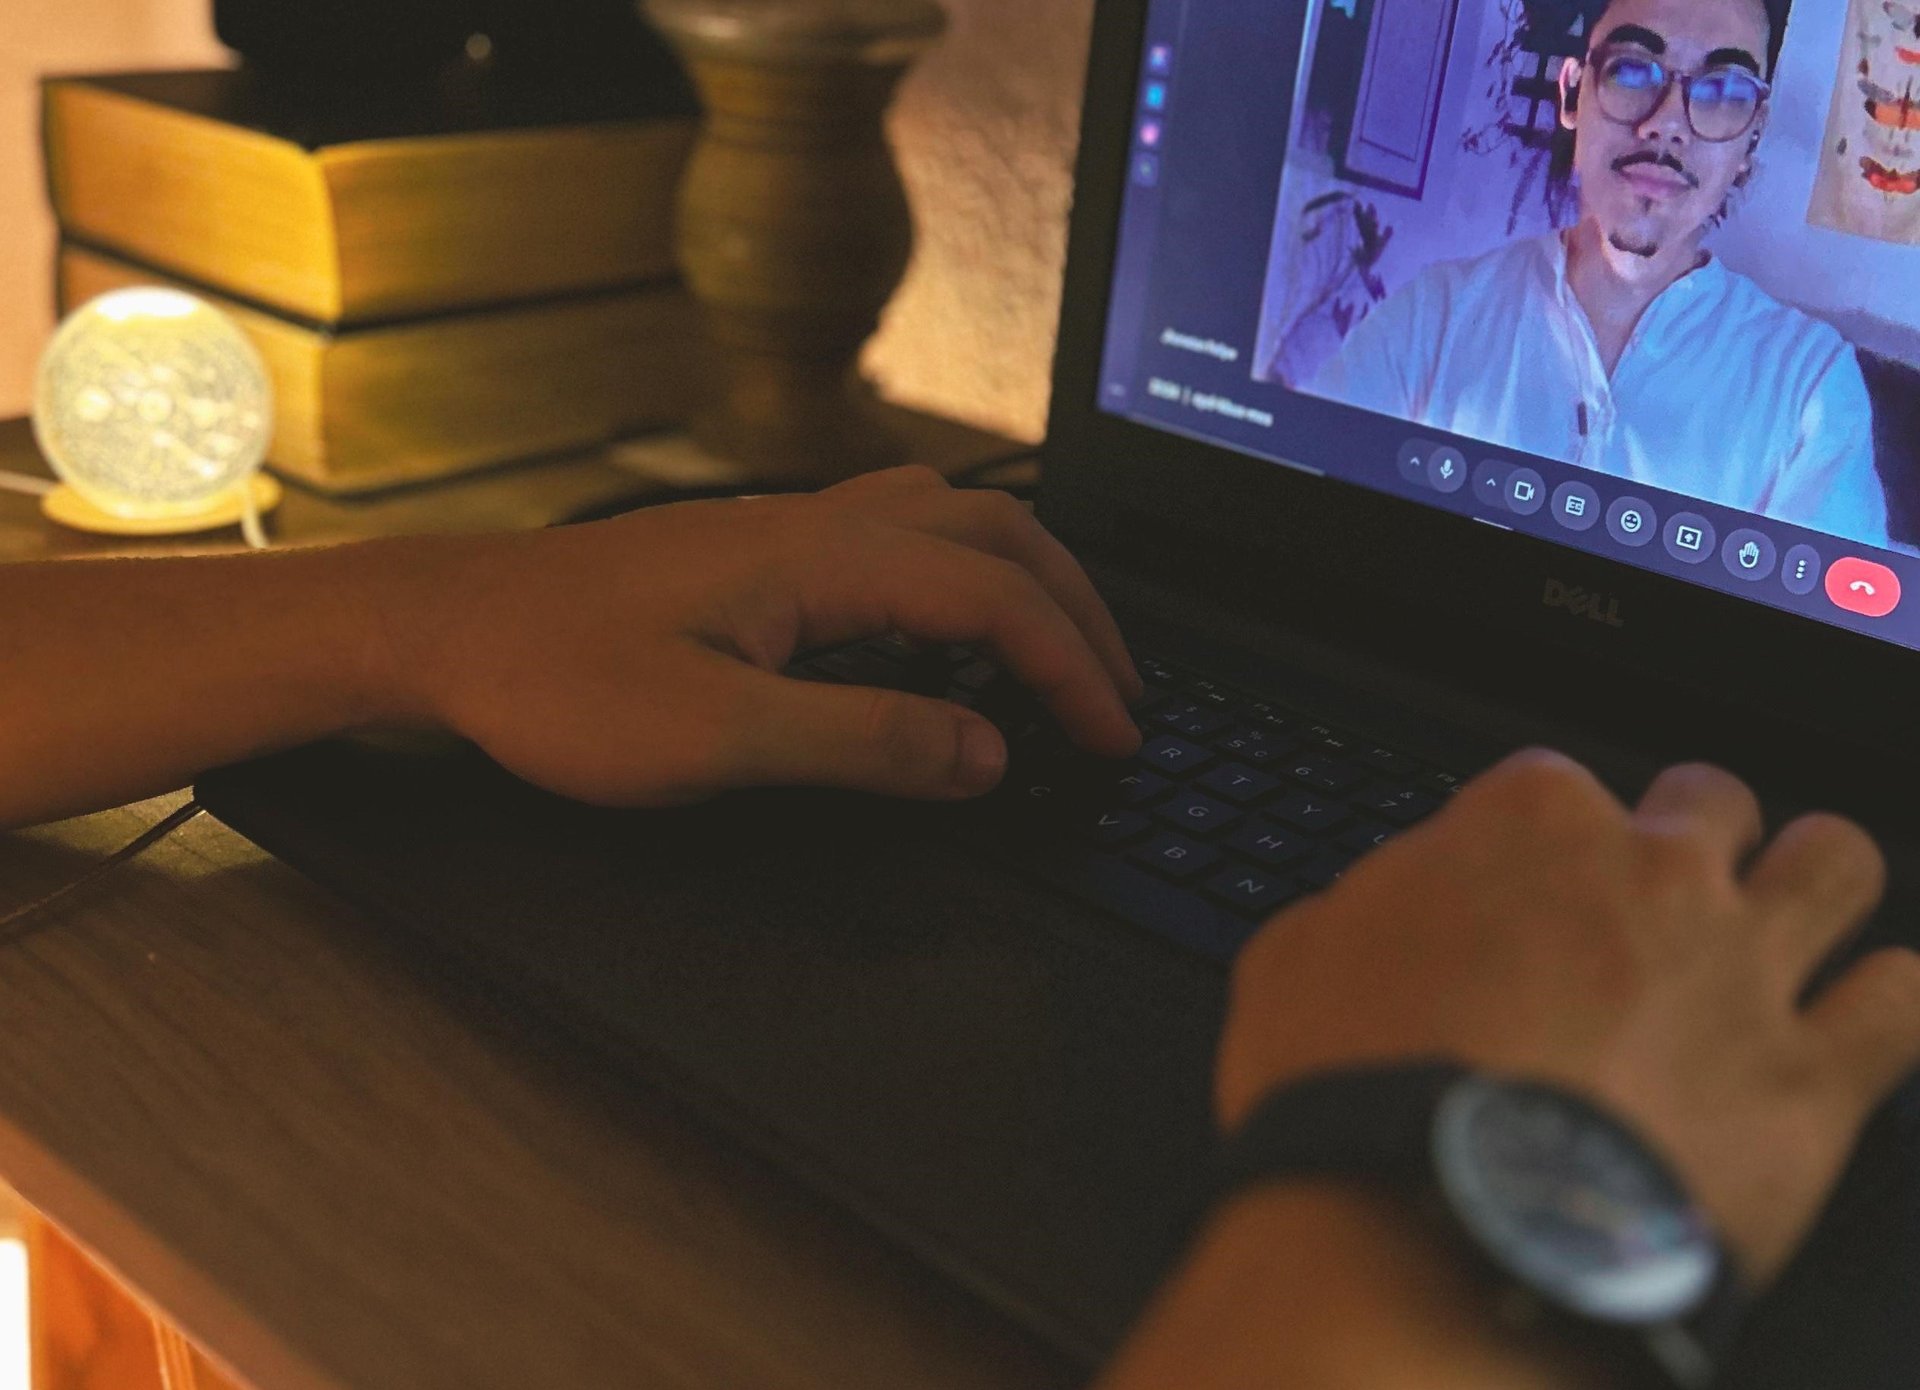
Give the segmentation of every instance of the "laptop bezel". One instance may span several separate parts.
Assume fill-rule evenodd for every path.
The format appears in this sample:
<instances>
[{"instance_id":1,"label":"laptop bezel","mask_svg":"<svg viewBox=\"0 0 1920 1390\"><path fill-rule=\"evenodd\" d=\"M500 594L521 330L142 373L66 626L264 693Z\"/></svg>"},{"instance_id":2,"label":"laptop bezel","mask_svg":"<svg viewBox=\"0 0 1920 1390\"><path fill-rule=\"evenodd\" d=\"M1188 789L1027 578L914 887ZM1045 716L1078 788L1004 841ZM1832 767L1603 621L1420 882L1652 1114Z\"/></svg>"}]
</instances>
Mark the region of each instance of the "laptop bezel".
<instances>
[{"instance_id":1,"label":"laptop bezel","mask_svg":"<svg viewBox=\"0 0 1920 1390\"><path fill-rule=\"evenodd\" d=\"M1072 544L1121 564L1150 558L1161 571L1181 555L1197 588L1250 603L1280 622L1304 603L1361 637L1437 622L1503 640L1515 654L1563 651L1876 750L1907 748L1920 655L1893 644L1615 562L1101 412L1096 402L1149 0L1101 0L1093 24L1040 505L1041 518ZM1545 601L1551 586L1598 595L1618 626Z\"/></svg>"}]
</instances>

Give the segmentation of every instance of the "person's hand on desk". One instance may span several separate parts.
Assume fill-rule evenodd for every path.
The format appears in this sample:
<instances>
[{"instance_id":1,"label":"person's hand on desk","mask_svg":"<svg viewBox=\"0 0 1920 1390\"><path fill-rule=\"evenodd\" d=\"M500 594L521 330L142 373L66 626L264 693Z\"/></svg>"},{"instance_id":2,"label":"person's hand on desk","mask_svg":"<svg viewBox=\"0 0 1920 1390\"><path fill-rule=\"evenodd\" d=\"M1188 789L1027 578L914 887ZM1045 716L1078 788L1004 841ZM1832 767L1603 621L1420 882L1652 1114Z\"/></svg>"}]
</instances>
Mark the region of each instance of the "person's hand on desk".
<instances>
[{"instance_id":1,"label":"person's hand on desk","mask_svg":"<svg viewBox=\"0 0 1920 1390\"><path fill-rule=\"evenodd\" d=\"M1338 886L1271 921L1241 955L1215 1080L1219 1123L1230 1133L1278 1086L1345 1067L1444 1056L1494 1073L1541 1079L1597 1100L1661 1149L1713 1219L1751 1287L1771 1281L1809 1229L1871 1109L1920 1061L1920 956L1891 950L1860 961L1804 1007L1800 996L1817 966L1875 906L1883 887L1883 861L1863 830L1828 816L1798 820L1762 848L1761 814L1751 791L1727 774L1699 766L1668 771L1631 813L1583 770L1552 753L1519 755L1462 792L1444 813L1358 864ZM1496 1321L1487 1294L1397 1194L1360 1180L1291 1180L1247 1188L1222 1208L1113 1371L1106 1390L1178 1384L1193 1390L1232 1386L1475 1387L1611 1384L1607 1372Z\"/></svg>"},{"instance_id":2,"label":"person's hand on desk","mask_svg":"<svg viewBox=\"0 0 1920 1390\"><path fill-rule=\"evenodd\" d=\"M933 800L980 794L999 779L1006 749L986 719L940 699L788 679L777 673L796 652L896 630L925 640L983 644L1038 694L1074 740L1095 754L1128 755L1140 739L1124 704L1142 689L1115 623L1077 563L1023 508L1002 493L956 491L928 469L907 468L862 477L817 494L662 506L611 521L537 533L393 541L259 556L14 566L1 569L0 825L23 824L124 802L182 785L206 768L338 732L391 725L442 727L473 740L509 769L554 791L597 803L668 806L748 785L815 784Z\"/></svg>"}]
</instances>

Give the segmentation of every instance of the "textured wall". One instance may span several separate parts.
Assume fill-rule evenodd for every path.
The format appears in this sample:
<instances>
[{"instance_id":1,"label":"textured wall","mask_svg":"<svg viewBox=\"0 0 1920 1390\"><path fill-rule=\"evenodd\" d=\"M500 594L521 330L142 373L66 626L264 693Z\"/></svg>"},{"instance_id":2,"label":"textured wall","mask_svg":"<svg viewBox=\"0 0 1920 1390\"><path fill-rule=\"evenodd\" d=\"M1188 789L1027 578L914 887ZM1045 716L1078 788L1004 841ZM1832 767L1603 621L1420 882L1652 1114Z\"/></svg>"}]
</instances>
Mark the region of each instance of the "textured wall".
<instances>
[{"instance_id":1,"label":"textured wall","mask_svg":"<svg viewBox=\"0 0 1920 1390\"><path fill-rule=\"evenodd\" d=\"M908 80L894 114L893 130L921 230L915 263L872 348L870 367L890 396L1024 438L1038 439L1044 424L1086 43L1094 0L946 0L954 21L948 37ZM0 0L0 417L25 411L33 361L49 330L51 230L41 189L33 81L41 72L216 62L222 50L211 40L207 0Z\"/></svg>"},{"instance_id":2,"label":"textured wall","mask_svg":"<svg viewBox=\"0 0 1920 1390\"><path fill-rule=\"evenodd\" d=\"M895 109L893 130L920 230L915 262L870 351L871 371L894 398L1027 439L1039 439L1044 427L1092 0L945 0L953 21L947 39L910 78Z\"/></svg>"},{"instance_id":3,"label":"textured wall","mask_svg":"<svg viewBox=\"0 0 1920 1390\"><path fill-rule=\"evenodd\" d=\"M37 79L42 73L215 63L224 52L212 38L209 0L0 0L0 417L23 414L30 398L33 364L51 328L53 224L46 210L38 134Z\"/></svg>"}]
</instances>

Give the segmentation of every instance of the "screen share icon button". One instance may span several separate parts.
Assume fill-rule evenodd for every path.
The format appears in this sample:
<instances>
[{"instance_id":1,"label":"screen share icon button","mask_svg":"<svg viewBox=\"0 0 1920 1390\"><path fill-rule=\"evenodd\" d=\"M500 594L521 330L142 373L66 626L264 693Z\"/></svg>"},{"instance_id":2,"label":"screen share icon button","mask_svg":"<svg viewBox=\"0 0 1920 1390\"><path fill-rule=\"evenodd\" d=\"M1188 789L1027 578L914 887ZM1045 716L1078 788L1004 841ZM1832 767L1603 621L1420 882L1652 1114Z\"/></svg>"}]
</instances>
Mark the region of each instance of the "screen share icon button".
<instances>
[{"instance_id":1,"label":"screen share icon button","mask_svg":"<svg viewBox=\"0 0 1920 1390\"><path fill-rule=\"evenodd\" d=\"M1714 553L1716 533L1708 519L1696 513L1683 512L1676 514L1669 522L1664 535L1666 549L1673 558L1689 564L1700 564Z\"/></svg>"}]
</instances>

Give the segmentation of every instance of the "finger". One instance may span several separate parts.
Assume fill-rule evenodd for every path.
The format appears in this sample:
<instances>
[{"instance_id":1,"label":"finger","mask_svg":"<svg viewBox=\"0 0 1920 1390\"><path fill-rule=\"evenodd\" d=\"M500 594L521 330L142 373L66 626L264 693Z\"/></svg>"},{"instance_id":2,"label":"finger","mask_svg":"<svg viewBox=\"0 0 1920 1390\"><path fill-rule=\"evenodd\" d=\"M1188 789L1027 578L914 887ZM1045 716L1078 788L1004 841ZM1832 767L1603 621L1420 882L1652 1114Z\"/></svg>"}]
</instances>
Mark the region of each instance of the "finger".
<instances>
[{"instance_id":1,"label":"finger","mask_svg":"<svg viewBox=\"0 0 1920 1390\"><path fill-rule=\"evenodd\" d=\"M996 785L1005 771L1007 752L1001 733L984 717L950 702L884 689L793 680L742 665L739 670L749 717L731 722L734 736L715 773L722 786L819 786L924 800L950 800L979 795Z\"/></svg>"},{"instance_id":2,"label":"finger","mask_svg":"<svg viewBox=\"0 0 1920 1390\"><path fill-rule=\"evenodd\" d=\"M1746 879L1748 893L1763 907L1780 943L1794 988L1875 908L1885 890L1886 860L1868 833L1853 822L1824 813L1799 818L1783 829L1754 864Z\"/></svg>"},{"instance_id":3,"label":"finger","mask_svg":"<svg viewBox=\"0 0 1920 1390\"><path fill-rule=\"evenodd\" d=\"M1849 1121L1857 1122L1920 1064L1920 956L1899 947L1874 953L1851 968L1816 999L1806 1012L1807 1023L1827 1041L1839 1070L1842 1092L1856 1108Z\"/></svg>"},{"instance_id":4,"label":"finger","mask_svg":"<svg viewBox=\"0 0 1920 1390\"><path fill-rule=\"evenodd\" d=\"M833 505L850 505L866 510L884 499L905 494L951 490L948 482L936 469L923 465L908 465L855 475L820 491L815 497Z\"/></svg>"},{"instance_id":5,"label":"finger","mask_svg":"<svg viewBox=\"0 0 1920 1390\"><path fill-rule=\"evenodd\" d=\"M1583 825L1624 822L1625 808L1589 769L1569 756L1547 748L1533 747L1517 751L1474 779L1452 799L1444 814L1451 820L1475 813L1484 802L1534 822L1572 822Z\"/></svg>"},{"instance_id":6,"label":"finger","mask_svg":"<svg viewBox=\"0 0 1920 1390\"><path fill-rule=\"evenodd\" d=\"M882 525L846 532L841 541L844 562L809 573L802 599L804 646L840 644L887 631L948 643L986 645L1010 675L1032 690L1066 732L1082 749L1113 758L1137 752L1141 738L1119 690L1080 630L1033 575L1019 565L945 539L909 529Z\"/></svg>"},{"instance_id":7,"label":"finger","mask_svg":"<svg viewBox=\"0 0 1920 1390\"><path fill-rule=\"evenodd\" d=\"M1658 775L1643 795L1633 815L1640 826L1683 834L1704 842L1716 856L1723 857L1730 866L1740 864L1761 841L1764 831L1762 810L1755 794L1742 780L1719 768L1699 763L1670 767Z\"/></svg>"},{"instance_id":8,"label":"finger","mask_svg":"<svg viewBox=\"0 0 1920 1390\"><path fill-rule=\"evenodd\" d=\"M891 498L885 510L888 519L978 549L1023 566L1032 573L1083 633L1124 696L1131 702L1145 690L1115 619L1077 560L1023 505L1004 492L911 489Z\"/></svg>"}]
</instances>

